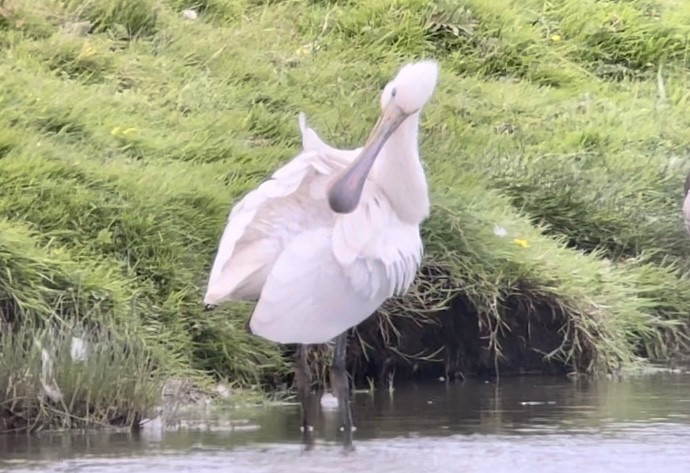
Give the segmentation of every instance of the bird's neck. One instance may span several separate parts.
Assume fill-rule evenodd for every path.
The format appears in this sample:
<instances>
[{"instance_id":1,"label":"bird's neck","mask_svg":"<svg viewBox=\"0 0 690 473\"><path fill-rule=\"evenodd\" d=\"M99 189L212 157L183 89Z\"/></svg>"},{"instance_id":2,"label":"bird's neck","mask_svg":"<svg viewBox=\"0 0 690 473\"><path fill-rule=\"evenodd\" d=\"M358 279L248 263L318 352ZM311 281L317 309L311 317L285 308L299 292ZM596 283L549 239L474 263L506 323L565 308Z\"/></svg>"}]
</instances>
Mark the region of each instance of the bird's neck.
<instances>
[{"instance_id":1,"label":"bird's neck","mask_svg":"<svg viewBox=\"0 0 690 473\"><path fill-rule=\"evenodd\" d=\"M373 177L388 198L393 209L401 220L414 224L419 224L428 216L430 207L428 187L423 167L420 161L418 149L418 139L419 113L415 113L407 118L388 139L382 148L372 170Z\"/></svg>"}]
</instances>

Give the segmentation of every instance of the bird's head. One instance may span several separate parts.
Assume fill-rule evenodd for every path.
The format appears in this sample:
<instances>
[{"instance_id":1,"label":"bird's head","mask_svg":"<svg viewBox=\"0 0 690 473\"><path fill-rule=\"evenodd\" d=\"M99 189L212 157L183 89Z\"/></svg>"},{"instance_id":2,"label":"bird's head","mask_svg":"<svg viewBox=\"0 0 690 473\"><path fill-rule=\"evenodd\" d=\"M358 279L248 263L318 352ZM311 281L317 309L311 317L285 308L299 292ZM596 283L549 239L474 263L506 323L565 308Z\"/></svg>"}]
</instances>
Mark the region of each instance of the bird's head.
<instances>
[{"instance_id":1,"label":"bird's head","mask_svg":"<svg viewBox=\"0 0 690 473\"><path fill-rule=\"evenodd\" d=\"M426 103L430 98L436 86L438 75L438 64L434 61L428 60L408 64L402 67L394 79L386 85L381 95L381 107L384 114L392 107L399 109L401 114L407 116L419 111Z\"/></svg>"},{"instance_id":2,"label":"bird's head","mask_svg":"<svg viewBox=\"0 0 690 473\"><path fill-rule=\"evenodd\" d=\"M343 175L336 180L328 192L329 205L334 212L341 213L350 213L356 208L360 200L365 180L373 164L381 149L389 138L408 117L418 113L430 98L436 86L438 75L438 64L432 60L424 60L403 66L393 80L386 85L381 95L381 101L382 113L369 136L359 156Z\"/></svg>"}]
</instances>

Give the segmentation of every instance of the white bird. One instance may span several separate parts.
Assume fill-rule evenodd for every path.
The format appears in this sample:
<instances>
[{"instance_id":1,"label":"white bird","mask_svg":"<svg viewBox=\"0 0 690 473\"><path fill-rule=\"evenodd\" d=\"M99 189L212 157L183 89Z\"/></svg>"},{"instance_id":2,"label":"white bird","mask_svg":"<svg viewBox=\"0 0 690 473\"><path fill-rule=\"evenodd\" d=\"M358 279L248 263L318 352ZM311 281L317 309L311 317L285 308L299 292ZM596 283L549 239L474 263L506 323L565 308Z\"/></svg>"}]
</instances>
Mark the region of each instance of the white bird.
<instances>
[{"instance_id":1,"label":"white bird","mask_svg":"<svg viewBox=\"0 0 690 473\"><path fill-rule=\"evenodd\" d=\"M212 267L204 300L207 309L226 301L257 301L248 325L252 333L274 342L299 344L295 372L302 407L305 436L311 429L307 413L310 379L306 357L307 345L324 343L337 338L331 371L332 385L340 401L343 428L351 440L352 422L349 404L349 391L345 362L347 331L369 317L390 297L404 293L414 280L423 252L419 225L429 216L430 206L428 187L418 150L419 111L431 97L437 83L438 66L435 61L425 60L403 66L381 94L382 113L364 146L353 150L340 150L327 145L307 124L303 113L298 116L304 150L276 171L271 177L241 199L232 209Z\"/></svg>"}]
</instances>

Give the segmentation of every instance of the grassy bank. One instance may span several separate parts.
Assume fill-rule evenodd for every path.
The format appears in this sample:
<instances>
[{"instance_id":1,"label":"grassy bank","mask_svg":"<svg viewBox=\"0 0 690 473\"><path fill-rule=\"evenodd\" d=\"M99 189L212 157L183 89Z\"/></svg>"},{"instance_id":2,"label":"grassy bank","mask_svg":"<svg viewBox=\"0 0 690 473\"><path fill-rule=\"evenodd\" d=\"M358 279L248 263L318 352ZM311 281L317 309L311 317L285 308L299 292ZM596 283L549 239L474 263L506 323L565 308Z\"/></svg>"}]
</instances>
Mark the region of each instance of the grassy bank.
<instances>
[{"instance_id":1,"label":"grassy bank","mask_svg":"<svg viewBox=\"0 0 690 473\"><path fill-rule=\"evenodd\" d=\"M433 196L433 215L423 228L428 255L412 294L390 303L354 332L349 364L356 379L471 374L527 370L605 372L642 360L667 361L687 353L690 282L686 274L688 241L680 219L681 186L688 168L688 51L690 7L672 1L479 1L442 2L399 0L393 2L201 0L4 0L0 5L0 301L5 347L23 347L15 358L0 357L0 376L7 378L22 366L27 374L20 394L0 400L3 406L15 406L10 399L31 398L31 406L4 408L33 422L51 401L40 400L41 350L30 342L33 332L59 334L45 339L56 360L56 380L75 418L92 416L94 411L73 408L92 404L77 374L92 370L62 353L75 327L85 327L106 355L88 362L99 368L110 359L114 377L97 381L104 393L123 372L131 375L121 389L129 417L106 410L106 397L99 397L100 421L129 422L153 403L149 395L166 375L221 376L240 386L277 386L289 375L289 360L281 348L246 335L244 327L251 305L232 305L204 314L201 299L209 267L231 203L300 150L297 115L301 110L324 138L341 148L361 144L378 112L378 92L404 61L430 55L441 62L440 86L423 116L421 145ZM195 8L198 19L186 19L183 9Z\"/></svg>"}]
</instances>

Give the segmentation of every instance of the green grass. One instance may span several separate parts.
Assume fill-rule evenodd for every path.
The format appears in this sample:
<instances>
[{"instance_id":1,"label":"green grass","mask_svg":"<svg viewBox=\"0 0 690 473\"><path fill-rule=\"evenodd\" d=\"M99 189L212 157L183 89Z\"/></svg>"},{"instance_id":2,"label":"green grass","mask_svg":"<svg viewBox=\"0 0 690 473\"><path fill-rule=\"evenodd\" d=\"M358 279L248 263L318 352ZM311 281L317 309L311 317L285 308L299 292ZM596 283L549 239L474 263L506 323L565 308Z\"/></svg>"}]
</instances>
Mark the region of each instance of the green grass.
<instances>
[{"instance_id":1,"label":"green grass","mask_svg":"<svg viewBox=\"0 0 690 473\"><path fill-rule=\"evenodd\" d=\"M280 385L289 371L289 360L281 348L244 333L251 304L228 305L205 314L201 300L212 258L231 204L300 150L297 114L302 110L322 136L340 148L360 145L378 114L378 93L404 61L431 56L441 61L440 85L422 117L421 148L432 190L433 215L423 228L428 253L413 293L391 302L358 329L349 360L358 380L387 372L486 371L539 368L559 371L606 372L645 359L663 362L687 354L690 299L686 237L680 214L690 132L688 105L690 6L669 0L517 2L398 0L393 2L202 0L69 0L5 0L0 6L0 312L21 333L53 327L65 337L77 322L105 335L104 350L122 354L119 339L142 346L136 357L121 357L124 372L138 373L120 395L144 411L157 384L162 375L219 376L245 387ZM0 366L6 372L26 366L35 389L37 351L30 349ZM88 395L69 377L75 403ZM184 8L197 8L198 21L185 20ZM3 344L24 343L18 335L3 339ZM504 238L493 233L496 225L508 231ZM69 425L62 417L49 425Z\"/></svg>"},{"instance_id":2,"label":"green grass","mask_svg":"<svg viewBox=\"0 0 690 473\"><path fill-rule=\"evenodd\" d=\"M153 412L159 401L162 384L161 373L155 367L155 360L136 336L118 335L75 324L65 324L47 329L34 324L15 326L3 324L0 340L3 356L0 360L0 387L3 393L0 415L3 420L3 431L79 428L115 425L131 427ZM83 340L86 335L89 356L85 360L73 359L70 352L73 336Z\"/></svg>"}]
</instances>

